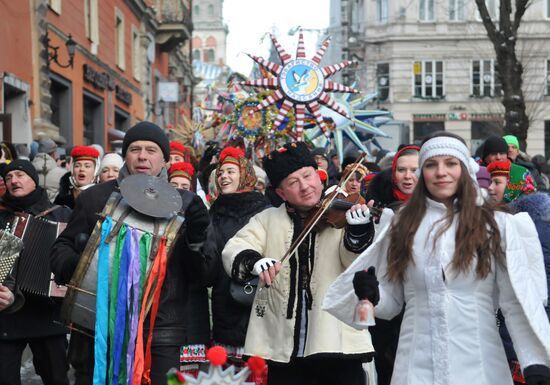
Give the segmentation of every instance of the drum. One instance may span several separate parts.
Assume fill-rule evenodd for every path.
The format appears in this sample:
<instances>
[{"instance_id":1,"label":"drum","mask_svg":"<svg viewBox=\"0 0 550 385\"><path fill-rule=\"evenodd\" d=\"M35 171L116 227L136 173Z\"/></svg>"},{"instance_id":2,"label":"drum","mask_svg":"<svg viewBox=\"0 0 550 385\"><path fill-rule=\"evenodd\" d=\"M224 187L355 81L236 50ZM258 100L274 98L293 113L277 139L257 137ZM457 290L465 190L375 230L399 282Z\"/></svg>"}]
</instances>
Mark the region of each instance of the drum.
<instances>
[{"instance_id":1,"label":"drum","mask_svg":"<svg viewBox=\"0 0 550 385\"><path fill-rule=\"evenodd\" d=\"M138 238L148 235L150 239L146 252L146 277L141 278L141 282L148 281L152 267L162 241L164 239L167 257L169 258L184 220L181 215L174 215L169 218L155 218L142 214L131 208L127 201L118 193L114 192L110 197L87 243L70 283L62 306L61 317L67 324L73 324L78 329L83 328L91 332L95 329L96 307L96 297L98 277L98 262L101 239L106 218L113 224L106 239L108 244L109 260L109 290L117 282L113 282L113 272L118 271L124 280L122 269L126 268L120 265L122 259L115 257L128 240L121 236L121 232L136 233ZM152 296L146 300L147 306L151 306ZM143 298L139 298L140 303Z\"/></svg>"}]
</instances>

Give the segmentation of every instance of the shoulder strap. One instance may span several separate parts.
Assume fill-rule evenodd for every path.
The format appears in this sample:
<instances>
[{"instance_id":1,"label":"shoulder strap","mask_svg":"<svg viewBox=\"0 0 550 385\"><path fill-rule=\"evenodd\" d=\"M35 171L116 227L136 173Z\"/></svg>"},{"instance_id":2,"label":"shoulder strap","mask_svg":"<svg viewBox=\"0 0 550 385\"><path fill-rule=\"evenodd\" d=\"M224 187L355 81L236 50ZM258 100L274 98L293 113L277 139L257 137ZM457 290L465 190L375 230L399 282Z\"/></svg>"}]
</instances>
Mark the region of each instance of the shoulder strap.
<instances>
[{"instance_id":1,"label":"shoulder strap","mask_svg":"<svg viewBox=\"0 0 550 385\"><path fill-rule=\"evenodd\" d=\"M55 205L41 212L34 217L38 218L43 217L60 208L64 206L59 205Z\"/></svg>"}]
</instances>

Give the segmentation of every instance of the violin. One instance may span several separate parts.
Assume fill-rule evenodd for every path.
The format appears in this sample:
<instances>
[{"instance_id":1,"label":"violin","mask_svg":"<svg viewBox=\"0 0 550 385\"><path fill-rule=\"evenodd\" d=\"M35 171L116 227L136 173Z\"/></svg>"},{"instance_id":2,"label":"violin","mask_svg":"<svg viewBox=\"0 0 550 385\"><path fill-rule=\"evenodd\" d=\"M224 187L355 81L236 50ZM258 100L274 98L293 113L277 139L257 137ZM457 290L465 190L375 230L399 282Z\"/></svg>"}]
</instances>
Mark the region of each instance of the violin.
<instances>
[{"instance_id":1,"label":"violin","mask_svg":"<svg viewBox=\"0 0 550 385\"><path fill-rule=\"evenodd\" d=\"M345 194L340 192L336 194L336 197L328 204L328 208L323 213L315 225L317 229L327 225L339 229L343 228L347 224L345 214L354 204L366 204L365 199L358 193ZM326 201L330 198L327 196L309 212L304 222L306 227L318 216L318 210L320 210L327 205Z\"/></svg>"}]
</instances>

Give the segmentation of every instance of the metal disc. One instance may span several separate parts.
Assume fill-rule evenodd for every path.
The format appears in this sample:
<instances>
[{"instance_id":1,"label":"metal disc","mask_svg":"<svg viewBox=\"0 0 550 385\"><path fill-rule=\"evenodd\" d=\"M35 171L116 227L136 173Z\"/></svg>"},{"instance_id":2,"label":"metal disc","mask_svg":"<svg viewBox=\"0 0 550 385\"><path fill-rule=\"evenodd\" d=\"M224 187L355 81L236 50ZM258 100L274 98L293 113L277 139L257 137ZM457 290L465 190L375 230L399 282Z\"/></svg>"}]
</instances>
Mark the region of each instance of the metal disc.
<instances>
[{"instance_id":1,"label":"metal disc","mask_svg":"<svg viewBox=\"0 0 550 385\"><path fill-rule=\"evenodd\" d=\"M120 185L120 190L123 197L133 209L145 215L158 218L164 218L172 216L180 210L182 206L182 198L178 191L166 181L157 177L140 174L134 174L124 178Z\"/></svg>"}]
</instances>

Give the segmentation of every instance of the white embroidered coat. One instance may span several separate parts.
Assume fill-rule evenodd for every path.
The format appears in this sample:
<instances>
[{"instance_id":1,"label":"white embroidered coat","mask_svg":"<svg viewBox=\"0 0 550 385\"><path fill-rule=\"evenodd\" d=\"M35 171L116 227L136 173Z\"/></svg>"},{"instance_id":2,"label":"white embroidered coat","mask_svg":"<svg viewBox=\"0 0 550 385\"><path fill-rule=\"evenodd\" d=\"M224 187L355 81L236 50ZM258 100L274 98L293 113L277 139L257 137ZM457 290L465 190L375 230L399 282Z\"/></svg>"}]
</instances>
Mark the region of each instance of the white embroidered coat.
<instances>
[{"instance_id":1,"label":"white embroidered coat","mask_svg":"<svg viewBox=\"0 0 550 385\"><path fill-rule=\"evenodd\" d=\"M443 204L428 200L428 208L414 239L413 250L414 264L409 266L403 284L388 282L384 275L387 270L386 256L389 244L389 225L392 215L385 210L374 243L330 286L324 301L323 308L348 324L353 325L353 313L357 299L353 292L352 281L355 272L372 265L376 266L380 287L380 302L375 309L376 316L383 319L391 319L406 305L391 385L512 385L512 380L495 320L495 308L502 308L522 368L535 364L550 365L550 327L543 305L546 287L541 246L537 240L534 225L528 216L517 216L501 213L495 215L503 240L503 247L506 252L507 268L501 268L493 261L491 273L483 280L476 279L474 268L467 274L456 275L451 268L457 221L440 237L433 250L433 237L437 231L438 221L446 215ZM522 241L517 222L521 222Z\"/></svg>"},{"instance_id":2,"label":"white embroidered coat","mask_svg":"<svg viewBox=\"0 0 550 385\"><path fill-rule=\"evenodd\" d=\"M313 298L312 309L308 311L308 326L304 352L304 356L323 353L356 355L368 353L373 351L370 335L367 330L357 330L345 324L321 309L322 302L328 287L352 262L358 256L343 247L343 229L326 228L318 233L315 239L314 254L314 263L310 283ZM290 273L289 258L282 263L282 268L269 289L263 289L267 294L266 309L264 317L258 317L254 310L260 298L258 290L252 309L245 344L245 355L258 355L269 360L286 363L290 360L294 345L294 332L297 327L295 315L298 301L294 301L293 319L286 319L286 313L289 300ZM222 253L222 259L226 272L230 275L235 257L242 251L248 249L257 250L262 256L280 260L291 244L293 232L293 225L284 204L277 208L269 208L251 218L248 224L229 240Z\"/></svg>"}]
</instances>

